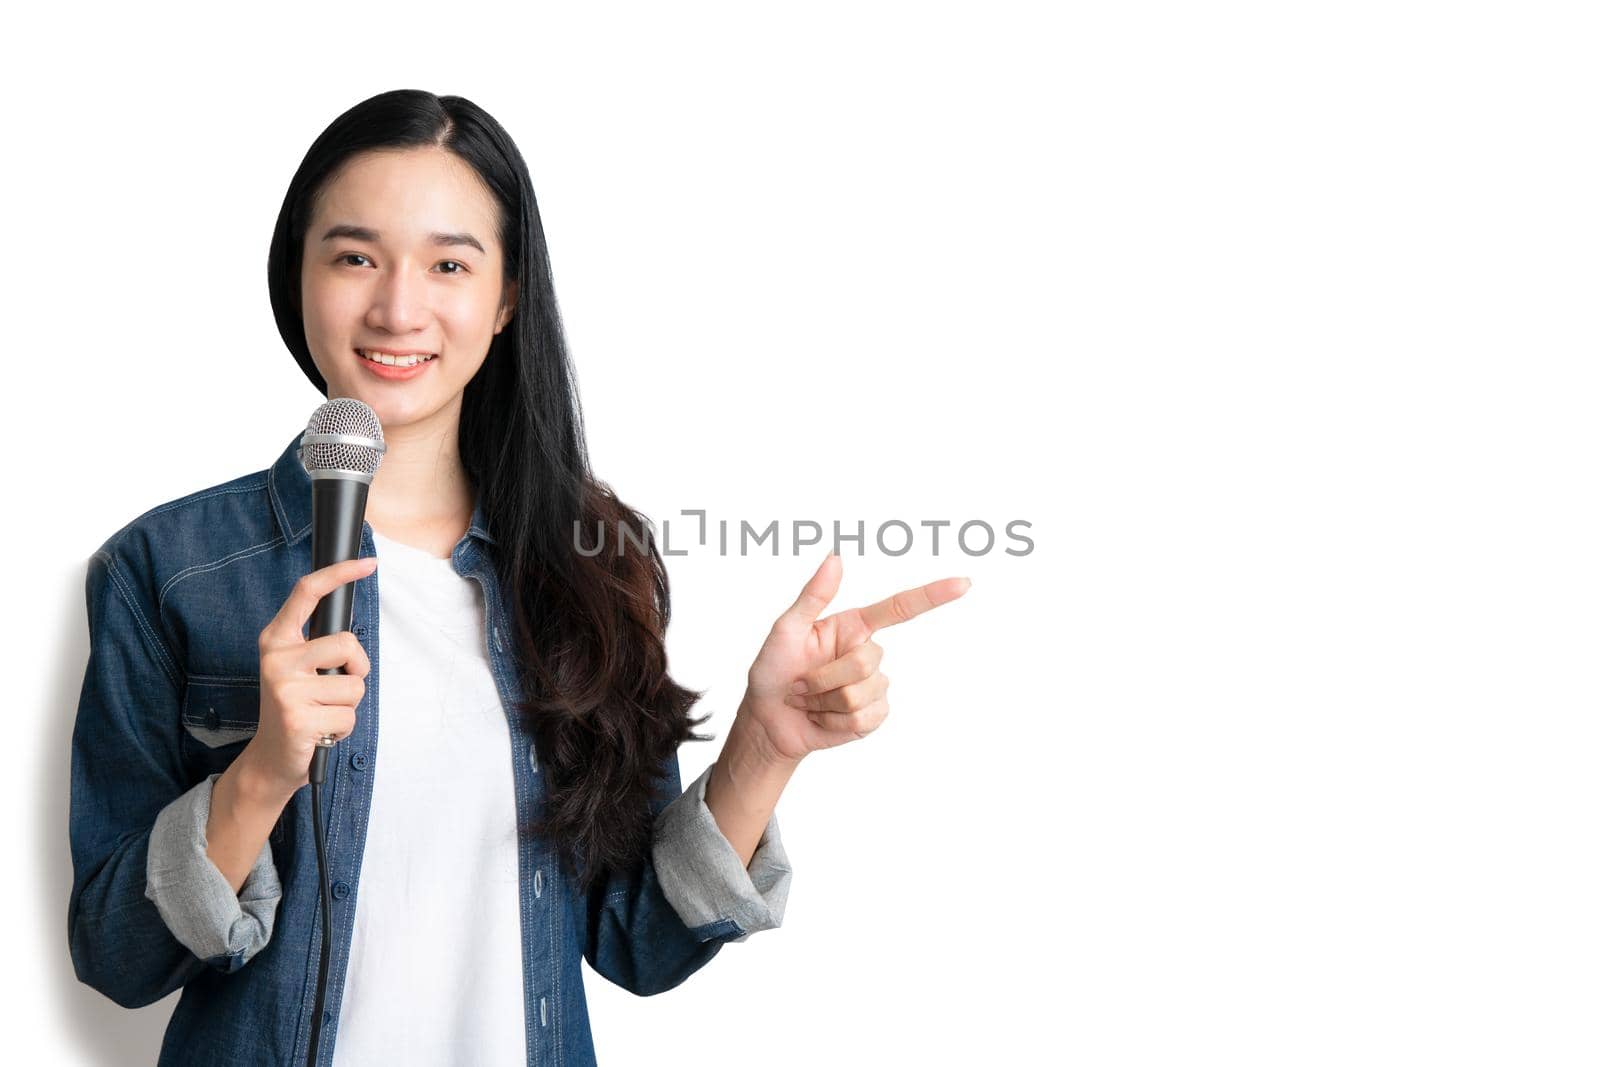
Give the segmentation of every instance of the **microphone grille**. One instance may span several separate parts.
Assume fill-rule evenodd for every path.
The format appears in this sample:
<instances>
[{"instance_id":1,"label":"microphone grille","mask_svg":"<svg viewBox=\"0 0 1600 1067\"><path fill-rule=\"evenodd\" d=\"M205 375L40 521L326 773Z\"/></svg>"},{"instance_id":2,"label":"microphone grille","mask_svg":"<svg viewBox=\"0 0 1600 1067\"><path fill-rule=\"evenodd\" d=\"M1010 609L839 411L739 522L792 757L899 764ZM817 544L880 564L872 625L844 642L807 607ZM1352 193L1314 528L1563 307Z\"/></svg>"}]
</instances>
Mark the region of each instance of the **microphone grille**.
<instances>
[{"instance_id":1,"label":"microphone grille","mask_svg":"<svg viewBox=\"0 0 1600 1067\"><path fill-rule=\"evenodd\" d=\"M380 423L374 411L365 403L354 398L340 397L327 400L313 412L301 441L299 453L302 464L313 478L321 472L349 472L369 479L376 471L386 449Z\"/></svg>"}]
</instances>

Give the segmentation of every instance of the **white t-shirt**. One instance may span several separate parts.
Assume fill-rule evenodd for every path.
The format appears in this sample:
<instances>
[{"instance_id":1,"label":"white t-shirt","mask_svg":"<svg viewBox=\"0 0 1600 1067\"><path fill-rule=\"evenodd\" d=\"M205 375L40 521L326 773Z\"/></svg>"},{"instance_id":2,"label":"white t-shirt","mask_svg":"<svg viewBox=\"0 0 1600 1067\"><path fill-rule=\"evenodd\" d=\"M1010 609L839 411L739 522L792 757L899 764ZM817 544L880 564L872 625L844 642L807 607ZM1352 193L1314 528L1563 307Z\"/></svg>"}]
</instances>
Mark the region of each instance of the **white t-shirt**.
<instances>
[{"instance_id":1,"label":"white t-shirt","mask_svg":"<svg viewBox=\"0 0 1600 1067\"><path fill-rule=\"evenodd\" d=\"M371 810L357 890L352 947L334 1043L333 1067L471 1064L481 1067L523 1067L526 1061L515 800L509 726L488 664L483 593L476 581L456 575L450 560L375 534L379 598L378 743L365 772L374 776Z\"/></svg>"}]
</instances>

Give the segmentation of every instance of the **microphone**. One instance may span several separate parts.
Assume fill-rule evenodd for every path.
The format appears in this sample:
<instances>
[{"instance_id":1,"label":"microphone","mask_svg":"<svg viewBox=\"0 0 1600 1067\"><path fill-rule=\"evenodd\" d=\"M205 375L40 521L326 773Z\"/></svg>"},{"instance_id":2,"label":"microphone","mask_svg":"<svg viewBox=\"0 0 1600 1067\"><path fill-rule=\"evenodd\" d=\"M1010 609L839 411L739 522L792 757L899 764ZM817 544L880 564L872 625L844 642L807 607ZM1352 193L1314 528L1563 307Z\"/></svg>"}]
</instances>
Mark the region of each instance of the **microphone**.
<instances>
[{"instance_id":1,"label":"microphone","mask_svg":"<svg viewBox=\"0 0 1600 1067\"><path fill-rule=\"evenodd\" d=\"M300 443L299 458L312 482L312 570L358 557L369 485L386 449L379 420L371 408L357 399L340 397L327 400L312 415ZM318 739L308 771L312 803L312 822L319 869L322 938L315 999L308 1046L307 1065L317 1062L332 936L331 909L326 851L326 829L321 811L328 750L336 743L330 734ZM351 628L354 581L338 587L321 599L312 614L309 625L310 640ZM342 666L317 669L323 675L344 673Z\"/></svg>"},{"instance_id":2,"label":"microphone","mask_svg":"<svg viewBox=\"0 0 1600 1067\"><path fill-rule=\"evenodd\" d=\"M328 400L315 410L301 439L299 457L312 483L312 571L358 557L368 489L386 449L379 420L370 406L355 398L341 397ZM353 582L335 588L318 603L309 622L309 640L350 629L353 606ZM310 784L319 785L325 780L326 755L336 741L327 736L319 740L308 773ZM318 668L320 674L343 674L343 667Z\"/></svg>"}]
</instances>

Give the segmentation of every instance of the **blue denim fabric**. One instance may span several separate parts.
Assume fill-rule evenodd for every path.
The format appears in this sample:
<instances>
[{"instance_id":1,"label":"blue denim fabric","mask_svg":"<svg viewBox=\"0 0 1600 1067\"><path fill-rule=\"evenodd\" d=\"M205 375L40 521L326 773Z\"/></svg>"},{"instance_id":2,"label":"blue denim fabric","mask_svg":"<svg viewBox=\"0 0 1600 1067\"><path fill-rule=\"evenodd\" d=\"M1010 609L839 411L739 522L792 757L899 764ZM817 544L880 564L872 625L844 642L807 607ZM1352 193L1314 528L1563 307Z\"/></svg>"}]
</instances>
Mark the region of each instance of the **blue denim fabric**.
<instances>
[{"instance_id":1,"label":"blue denim fabric","mask_svg":"<svg viewBox=\"0 0 1600 1067\"><path fill-rule=\"evenodd\" d=\"M293 796L237 897L204 852L211 785L249 743L259 717L258 635L311 565L310 482L297 457L298 435L269 468L154 508L115 533L89 560L86 586L90 650L72 741L69 829L74 876L68 912L70 954L78 978L125 1007L142 1007L181 989L157 1065L303 1065L307 1052L321 941L319 876L307 786ZM676 754L662 766L666 799L651 805L657 821L650 857L585 893L564 875L548 842L523 835L519 847L524 1010L529 1067L587 1067L595 1063L580 962L641 997L675 988L726 944L781 924L791 874L774 816L747 871L703 805L705 774L682 791ZM371 672L354 733L332 750L324 790L333 934L319 1062L328 1064L335 1046L378 749L380 651L378 603L380 572L356 582L351 626L370 658ZM489 658L504 705L521 696L506 640L507 621L481 506L451 556L455 571L482 584L488 616ZM508 710L518 819L524 826L542 809L544 778L529 734ZM374 555L370 526L363 525L361 556Z\"/></svg>"}]
</instances>

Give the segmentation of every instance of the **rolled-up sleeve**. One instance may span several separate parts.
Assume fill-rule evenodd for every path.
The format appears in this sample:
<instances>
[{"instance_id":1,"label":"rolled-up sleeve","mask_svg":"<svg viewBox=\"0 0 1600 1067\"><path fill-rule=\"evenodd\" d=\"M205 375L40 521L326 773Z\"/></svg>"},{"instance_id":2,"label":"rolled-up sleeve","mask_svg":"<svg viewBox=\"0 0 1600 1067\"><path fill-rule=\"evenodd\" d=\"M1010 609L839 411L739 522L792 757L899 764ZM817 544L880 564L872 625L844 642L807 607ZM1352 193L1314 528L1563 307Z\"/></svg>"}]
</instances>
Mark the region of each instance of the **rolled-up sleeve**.
<instances>
[{"instance_id":1,"label":"rolled-up sleeve","mask_svg":"<svg viewBox=\"0 0 1600 1067\"><path fill-rule=\"evenodd\" d=\"M681 795L657 814L651 851L663 894L686 925L694 930L715 931L738 927L739 935L725 940L742 943L754 933L781 926L790 886L791 868L780 835L776 814L770 819L747 868L721 830L705 801L705 789L712 769L709 765Z\"/></svg>"},{"instance_id":2,"label":"rolled-up sleeve","mask_svg":"<svg viewBox=\"0 0 1600 1067\"><path fill-rule=\"evenodd\" d=\"M145 897L154 903L173 936L198 957L213 962L226 972L236 970L262 949L270 939L282 890L269 845L265 844L237 894L208 855L206 831L213 788L220 773L214 773L162 809L152 829L147 856Z\"/></svg>"}]
</instances>

